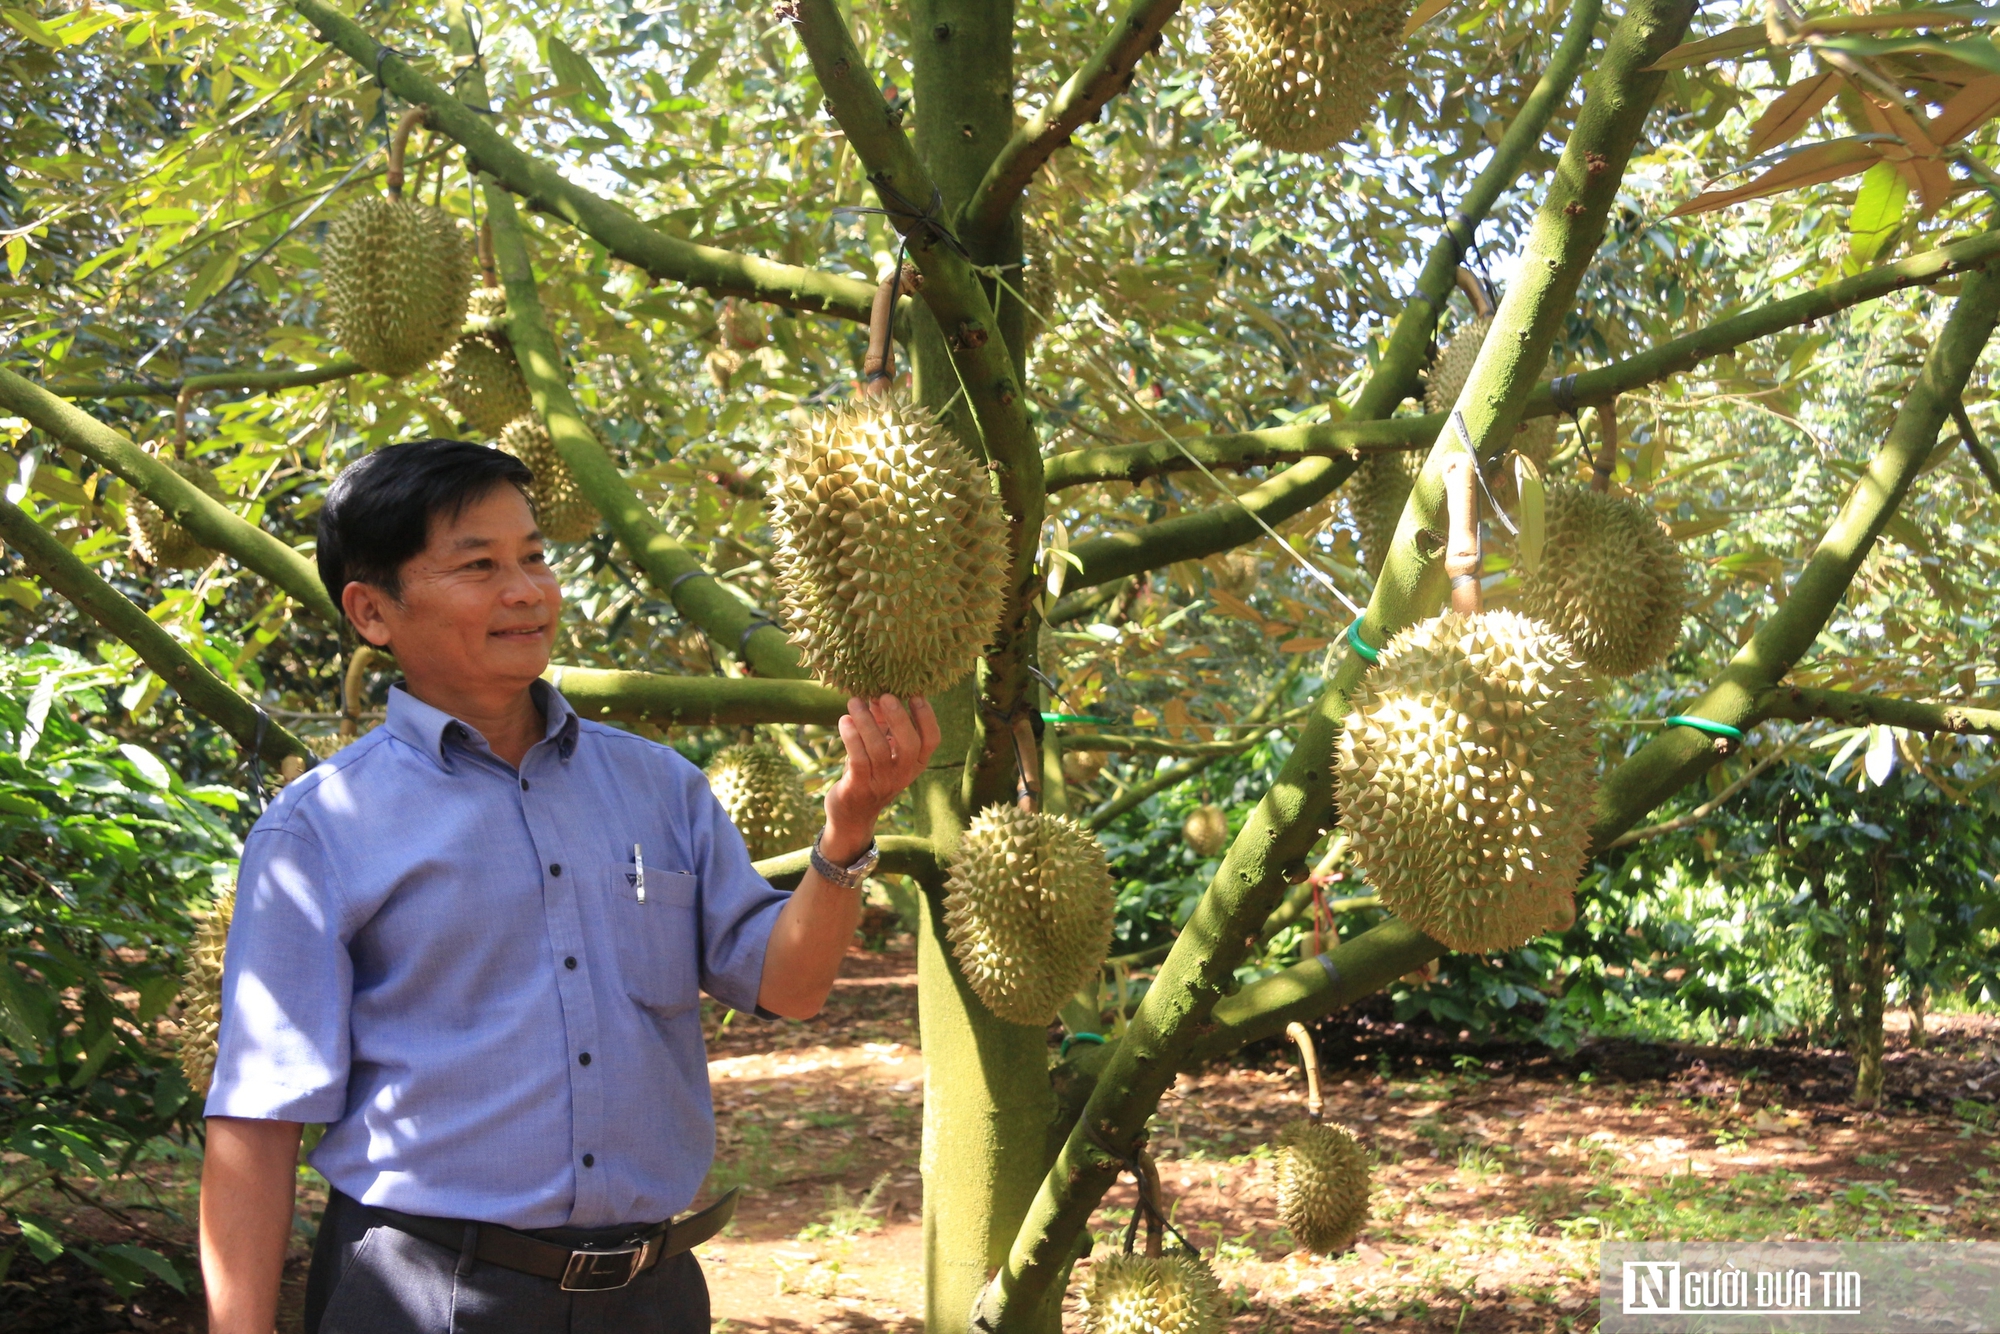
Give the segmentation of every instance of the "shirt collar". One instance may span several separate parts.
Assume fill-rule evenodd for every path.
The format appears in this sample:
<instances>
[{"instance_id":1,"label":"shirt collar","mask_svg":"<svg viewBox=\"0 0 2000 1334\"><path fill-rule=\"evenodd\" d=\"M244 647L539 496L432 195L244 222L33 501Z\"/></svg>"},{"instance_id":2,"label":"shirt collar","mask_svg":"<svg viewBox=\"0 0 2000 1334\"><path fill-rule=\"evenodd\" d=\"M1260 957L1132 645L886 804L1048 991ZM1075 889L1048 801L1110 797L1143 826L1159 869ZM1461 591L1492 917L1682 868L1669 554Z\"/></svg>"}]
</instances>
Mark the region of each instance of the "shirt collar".
<instances>
[{"instance_id":1,"label":"shirt collar","mask_svg":"<svg viewBox=\"0 0 2000 1334\"><path fill-rule=\"evenodd\" d=\"M476 753L491 753L481 735L455 717L416 698L399 681L389 689L385 724L391 734L417 750L449 773L453 768L450 749L454 745ZM554 743L562 758L568 760L574 751L579 730L579 718L562 694L544 680L535 680L529 687L546 720L542 744Z\"/></svg>"}]
</instances>

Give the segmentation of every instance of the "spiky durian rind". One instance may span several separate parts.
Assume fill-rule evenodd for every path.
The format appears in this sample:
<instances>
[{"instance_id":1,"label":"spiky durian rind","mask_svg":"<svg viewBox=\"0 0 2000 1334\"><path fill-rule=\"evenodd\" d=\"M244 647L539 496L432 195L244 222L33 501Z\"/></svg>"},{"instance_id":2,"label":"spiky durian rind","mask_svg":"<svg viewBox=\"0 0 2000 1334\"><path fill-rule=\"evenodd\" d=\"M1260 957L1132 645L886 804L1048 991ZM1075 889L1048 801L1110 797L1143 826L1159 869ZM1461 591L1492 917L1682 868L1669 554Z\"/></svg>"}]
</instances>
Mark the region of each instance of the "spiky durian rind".
<instances>
[{"instance_id":1,"label":"spiky durian rind","mask_svg":"<svg viewBox=\"0 0 2000 1334\"><path fill-rule=\"evenodd\" d=\"M816 831L819 816L797 769L779 748L762 742L729 746L713 756L705 771L713 794L743 836L752 860L759 860L806 847Z\"/></svg>"},{"instance_id":2,"label":"spiky durian rind","mask_svg":"<svg viewBox=\"0 0 2000 1334\"><path fill-rule=\"evenodd\" d=\"M1101 967L1110 947L1115 896L1104 852L1093 834L1069 817L994 805L973 818L961 839L946 885L945 924L952 951L974 992L999 1017L1020 1024L1046 1025Z\"/></svg>"},{"instance_id":3,"label":"spiky durian rind","mask_svg":"<svg viewBox=\"0 0 2000 1334\"><path fill-rule=\"evenodd\" d=\"M438 367L440 392L462 419L479 434L494 438L514 420L532 412L532 398L509 344L492 334L468 334L453 345Z\"/></svg>"},{"instance_id":4,"label":"spiky durian rind","mask_svg":"<svg viewBox=\"0 0 2000 1334\"><path fill-rule=\"evenodd\" d=\"M1154 1258L1135 1254L1112 1254L1093 1260L1082 1294L1083 1319L1088 1334L1218 1334L1227 1324L1229 1306L1212 1271L1203 1259L1183 1253Z\"/></svg>"},{"instance_id":5,"label":"spiky durian rind","mask_svg":"<svg viewBox=\"0 0 2000 1334\"><path fill-rule=\"evenodd\" d=\"M329 318L337 343L365 368L390 376L406 375L434 361L457 341L465 324L473 274L465 229L448 214L414 200L370 195L349 206L330 225L322 255Z\"/></svg>"},{"instance_id":6,"label":"spiky durian rind","mask_svg":"<svg viewBox=\"0 0 2000 1334\"><path fill-rule=\"evenodd\" d=\"M508 423L499 434L498 447L520 459L535 476L527 494L543 536L550 541L564 542L579 541L595 531L600 517L578 486L573 474L554 446L544 425L532 415L523 415Z\"/></svg>"},{"instance_id":7,"label":"spiky durian rind","mask_svg":"<svg viewBox=\"0 0 2000 1334\"><path fill-rule=\"evenodd\" d=\"M179 1058L185 1077L198 1098L208 1095L217 1053L225 947L233 915L234 890L220 894L200 921L189 943L180 998Z\"/></svg>"},{"instance_id":8,"label":"spiky durian rind","mask_svg":"<svg viewBox=\"0 0 2000 1334\"><path fill-rule=\"evenodd\" d=\"M1522 609L1566 637L1587 666L1609 676L1627 676L1663 662L1679 643L1690 590L1688 566L1664 525L1646 502L1563 484L1546 493L1544 546L1538 566L1522 575Z\"/></svg>"},{"instance_id":9,"label":"spiky durian rind","mask_svg":"<svg viewBox=\"0 0 2000 1334\"><path fill-rule=\"evenodd\" d=\"M964 679L998 628L1006 565L1005 524L983 468L941 428L933 414L891 395L815 414L794 433L781 458L771 496L778 573L787 625L809 671L837 690L866 697L934 695Z\"/></svg>"},{"instance_id":10,"label":"spiky durian rind","mask_svg":"<svg viewBox=\"0 0 2000 1334\"><path fill-rule=\"evenodd\" d=\"M1288 1124L1280 1133L1275 1164L1279 1217L1302 1247L1328 1256L1344 1250L1356 1239L1368 1219L1370 1183L1366 1153L1350 1133L1334 1125L1301 1121Z\"/></svg>"},{"instance_id":11,"label":"spiky durian rind","mask_svg":"<svg viewBox=\"0 0 2000 1334\"><path fill-rule=\"evenodd\" d=\"M127 533L134 553L145 565L165 569L202 568L215 558L216 552L200 544L184 526L170 517L150 499L134 491L126 504ZM225 498L213 471L198 462L167 458L160 461L217 501Z\"/></svg>"},{"instance_id":12,"label":"spiky durian rind","mask_svg":"<svg viewBox=\"0 0 2000 1334\"><path fill-rule=\"evenodd\" d=\"M1215 85L1220 109L1245 132L1271 148L1302 152L1321 152L1347 139L1369 118L1379 100L1404 76L1404 24L1410 5L1399 0L1375 3L1358 0L1238 0L1208 25L1209 73Z\"/></svg>"},{"instance_id":13,"label":"spiky durian rind","mask_svg":"<svg viewBox=\"0 0 2000 1334\"><path fill-rule=\"evenodd\" d=\"M1362 458L1347 487L1350 514L1357 529L1361 557L1368 569L1378 573L1402 516L1411 489L1421 465L1421 457L1405 451L1370 453Z\"/></svg>"},{"instance_id":14,"label":"spiky durian rind","mask_svg":"<svg viewBox=\"0 0 2000 1334\"><path fill-rule=\"evenodd\" d=\"M1337 748L1336 796L1356 864L1388 910L1455 951L1482 952L1511 948L1537 935L1572 895L1587 849L1595 780L1590 678L1566 641L1537 622L1507 610L1470 615L1449 612L1394 635L1365 679Z\"/></svg>"}]
</instances>

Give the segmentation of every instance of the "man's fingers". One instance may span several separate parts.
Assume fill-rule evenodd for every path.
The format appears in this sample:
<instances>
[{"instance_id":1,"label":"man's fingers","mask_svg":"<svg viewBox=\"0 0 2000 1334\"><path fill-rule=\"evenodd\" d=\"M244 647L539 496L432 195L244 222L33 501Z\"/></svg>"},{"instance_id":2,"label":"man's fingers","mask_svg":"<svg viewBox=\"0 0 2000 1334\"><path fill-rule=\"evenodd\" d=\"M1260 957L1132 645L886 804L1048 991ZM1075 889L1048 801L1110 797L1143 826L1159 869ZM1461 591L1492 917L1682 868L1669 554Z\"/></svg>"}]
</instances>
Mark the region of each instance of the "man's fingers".
<instances>
[{"instance_id":1,"label":"man's fingers","mask_svg":"<svg viewBox=\"0 0 2000 1334\"><path fill-rule=\"evenodd\" d=\"M888 772L893 766L890 744L866 703L857 696L849 699L847 716L841 720L841 733L849 754L850 764L859 759L866 760L871 771L870 780L876 774Z\"/></svg>"},{"instance_id":2,"label":"man's fingers","mask_svg":"<svg viewBox=\"0 0 2000 1334\"><path fill-rule=\"evenodd\" d=\"M884 695L877 702L879 709L878 717L886 723L888 733L894 744L899 761L915 761L922 757L921 738L913 721L902 703L892 695Z\"/></svg>"},{"instance_id":3,"label":"man's fingers","mask_svg":"<svg viewBox=\"0 0 2000 1334\"><path fill-rule=\"evenodd\" d=\"M921 756L926 764L941 742L941 728L934 710L927 697L917 696L910 701L911 712L919 732Z\"/></svg>"}]
</instances>

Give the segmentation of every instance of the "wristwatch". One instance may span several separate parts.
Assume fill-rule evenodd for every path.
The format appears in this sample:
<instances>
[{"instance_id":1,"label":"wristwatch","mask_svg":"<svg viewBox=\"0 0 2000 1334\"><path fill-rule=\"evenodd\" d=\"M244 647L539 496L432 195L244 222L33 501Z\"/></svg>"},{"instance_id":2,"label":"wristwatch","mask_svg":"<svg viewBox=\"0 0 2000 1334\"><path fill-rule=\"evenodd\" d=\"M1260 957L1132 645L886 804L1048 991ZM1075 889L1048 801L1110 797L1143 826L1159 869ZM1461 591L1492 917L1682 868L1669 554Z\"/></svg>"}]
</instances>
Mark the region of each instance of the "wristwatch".
<instances>
[{"instance_id":1,"label":"wristwatch","mask_svg":"<svg viewBox=\"0 0 2000 1334\"><path fill-rule=\"evenodd\" d=\"M856 861L844 868L836 866L821 853L820 844L825 832L824 827L813 843L809 858L812 869L830 883L849 889L858 889L877 864L880 856L877 843L872 837L868 846Z\"/></svg>"}]
</instances>

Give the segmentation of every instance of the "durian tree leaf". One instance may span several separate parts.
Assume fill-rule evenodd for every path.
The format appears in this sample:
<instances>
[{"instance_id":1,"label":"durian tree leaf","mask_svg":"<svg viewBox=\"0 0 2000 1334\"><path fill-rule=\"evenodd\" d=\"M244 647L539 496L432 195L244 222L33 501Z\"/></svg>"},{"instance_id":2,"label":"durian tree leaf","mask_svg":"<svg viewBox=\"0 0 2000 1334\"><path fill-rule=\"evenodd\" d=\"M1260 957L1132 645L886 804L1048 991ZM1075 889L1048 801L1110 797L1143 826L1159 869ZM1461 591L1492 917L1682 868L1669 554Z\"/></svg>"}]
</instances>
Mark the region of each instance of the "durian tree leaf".
<instances>
[{"instance_id":1,"label":"durian tree leaf","mask_svg":"<svg viewBox=\"0 0 2000 1334\"><path fill-rule=\"evenodd\" d=\"M1802 37L1915 28L1960 26L2000 20L2000 8L1964 4L1927 6L1866 14L1835 14L1811 16L1798 26L1797 33ZM1735 59L1770 46L1770 30L1761 24L1741 26L1676 47L1658 62L1655 69L1668 70Z\"/></svg>"},{"instance_id":2,"label":"durian tree leaf","mask_svg":"<svg viewBox=\"0 0 2000 1334\"><path fill-rule=\"evenodd\" d=\"M1846 83L1844 76L1834 70L1828 70L1795 84L1773 102L1754 125L1745 149L1753 158L1783 146L1805 129Z\"/></svg>"},{"instance_id":3,"label":"durian tree leaf","mask_svg":"<svg viewBox=\"0 0 2000 1334\"><path fill-rule=\"evenodd\" d=\"M1938 143L1947 145L1963 139L2000 112L2000 76L1990 76L1972 81L1945 103L1931 125L1931 133Z\"/></svg>"},{"instance_id":4,"label":"durian tree leaf","mask_svg":"<svg viewBox=\"0 0 2000 1334\"><path fill-rule=\"evenodd\" d=\"M1715 211L1747 201L1860 173L1883 158L1882 142L1891 136L1856 136L1803 146L1785 153L1783 160L1744 186L1728 190L1704 193L1676 207L1667 217L1692 216Z\"/></svg>"},{"instance_id":5,"label":"durian tree leaf","mask_svg":"<svg viewBox=\"0 0 2000 1334\"><path fill-rule=\"evenodd\" d=\"M609 103L611 95L590 61L561 38L551 33L545 37L547 57L551 72L563 88L572 89L594 106L601 108Z\"/></svg>"},{"instance_id":6,"label":"durian tree leaf","mask_svg":"<svg viewBox=\"0 0 2000 1334\"><path fill-rule=\"evenodd\" d=\"M1867 265L1897 233L1904 220L1909 188L1902 174L1889 164L1878 162L1866 170L1849 219L1849 258L1856 268Z\"/></svg>"}]
</instances>

